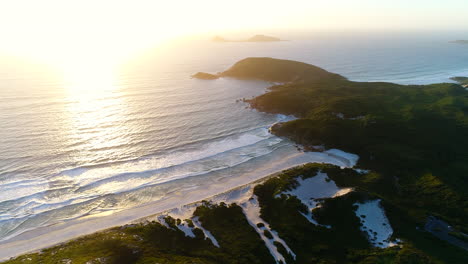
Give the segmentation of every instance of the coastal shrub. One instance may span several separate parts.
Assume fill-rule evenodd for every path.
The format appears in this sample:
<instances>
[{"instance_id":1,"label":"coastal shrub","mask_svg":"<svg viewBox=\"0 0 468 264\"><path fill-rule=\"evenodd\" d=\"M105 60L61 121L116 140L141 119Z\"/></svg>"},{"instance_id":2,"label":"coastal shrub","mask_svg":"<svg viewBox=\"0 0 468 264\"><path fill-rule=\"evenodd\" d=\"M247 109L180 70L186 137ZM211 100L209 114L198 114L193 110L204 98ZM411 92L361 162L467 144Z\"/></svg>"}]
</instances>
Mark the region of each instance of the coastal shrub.
<instances>
[{"instance_id":1,"label":"coastal shrub","mask_svg":"<svg viewBox=\"0 0 468 264\"><path fill-rule=\"evenodd\" d=\"M259 235L251 225L247 221L241 207L235 204L227 205L223 203L218 205L206 204L198 207L194 213L195 216L198 216L202 226L211 232L220 245L219 251L228 256L230 260L222 259L221 263L271 263L275 262Z\"/></svg>"},{"instance_id":2,"label":"coastal shrub","mask_svg":"<svg viewBox=\"0 0 468 264\"><path fill-rule=\"evenodd\" d=\"M319 144L327 149L336 148L359 155L359 167L372 170L364 175L357 175L351 172L333 172L334 168L324 168L338 186L347 186L380 198L392 208L388 214L396 233L401 237L414 244L416 248L450 263L458 256L456 263L467 259L455 248L447 248L442 255L436 245L421 239L422 236L413 232L416 225L423 225L427 215L434 215L445 220L458 229L467 232L468 202L466 191L468 184L468 142L465 138L468 133L468 92L461 85L449 83L426 85L403 85L381 82L354 82L346 80L330 78L312 82L306 78L283 85L277 85L269 92L249 100L251 106L261 111L273 113L292 114L301 118L273 126L271 130L275 135L287 137L311 150Z\"/></svg>"}]
</instances>

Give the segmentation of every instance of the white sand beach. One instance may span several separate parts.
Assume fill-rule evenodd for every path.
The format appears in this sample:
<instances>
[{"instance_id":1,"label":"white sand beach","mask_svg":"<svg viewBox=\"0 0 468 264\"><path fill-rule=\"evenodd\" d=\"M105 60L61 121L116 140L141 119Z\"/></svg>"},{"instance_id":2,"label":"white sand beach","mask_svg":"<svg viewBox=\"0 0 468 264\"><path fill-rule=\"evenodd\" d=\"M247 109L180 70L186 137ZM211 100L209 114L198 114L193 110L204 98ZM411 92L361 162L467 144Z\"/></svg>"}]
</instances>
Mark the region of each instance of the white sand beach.
<instances>
[{"instance_id":1,"label":"white sand beach","mask_svg":"<svg viewBox=\"0 0 468 264\"><path fill-rule=\"evenodd\" d=\"M253 171L246 173L240 177L225 178L215 184L212 183L189 189L183 192L176 192L163 199L146 204L138 207L125 210L106 216L83 218L69 221L25 232L13 238L0 243L0 261L23 254L36 251L82 236L113 227L139 221L152 215L159 214L174 208L180 208L184 205L191 204L226 192L230 190L265 178L274 175L283 170L303 164L312 162L332 164L343 167L353 167L357 161L357 156L347 153L334 151L332 155L325 152L300 152L284 157L278 158L273 162L266 163L261 167ZM349 161L347 157L353 157Z\"/></svg>"}]
</instances>

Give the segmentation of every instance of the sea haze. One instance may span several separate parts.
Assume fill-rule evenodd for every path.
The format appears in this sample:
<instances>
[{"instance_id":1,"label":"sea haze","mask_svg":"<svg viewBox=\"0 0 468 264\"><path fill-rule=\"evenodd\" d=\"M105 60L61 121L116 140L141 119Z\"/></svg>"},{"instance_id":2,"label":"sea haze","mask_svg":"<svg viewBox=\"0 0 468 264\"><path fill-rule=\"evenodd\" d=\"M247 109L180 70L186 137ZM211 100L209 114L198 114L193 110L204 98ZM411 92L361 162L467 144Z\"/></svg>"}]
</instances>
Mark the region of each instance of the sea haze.
<instances>
[{"instance_id":1,"label":"sea haze","mask_svg":"<svg viewBox=\"0 0 468 264\"><path fill-rule=\"evenodd\" d=\"M304 61L359 81L388 81L406 84L420 84L449 81L451 76L468 76L468 46L449 43L450 38L426 36L341 35L309 34L291 38L287 41L264 43L247 43L243 42L215 43L208 41L182 41L150 51L131 61L110 80L98 77L82 76L80 85L90 85L89 89L68 88L73 85L37 66L27 65L19 62L0 65L0 240L11 238L27 230L85 216L100 216L155 201L198 185L218 181L254 170L266 162L297 153L293 143L267 133L272 124L286 120L292 117L261 113L247 108L246 104L236 100L262 94L270 84L264 82L227 79L208 81L191 79L190 75L198 71L215 72L223 70L239 60L251 56L263 56Z\"/></svg>"}]
</instances>

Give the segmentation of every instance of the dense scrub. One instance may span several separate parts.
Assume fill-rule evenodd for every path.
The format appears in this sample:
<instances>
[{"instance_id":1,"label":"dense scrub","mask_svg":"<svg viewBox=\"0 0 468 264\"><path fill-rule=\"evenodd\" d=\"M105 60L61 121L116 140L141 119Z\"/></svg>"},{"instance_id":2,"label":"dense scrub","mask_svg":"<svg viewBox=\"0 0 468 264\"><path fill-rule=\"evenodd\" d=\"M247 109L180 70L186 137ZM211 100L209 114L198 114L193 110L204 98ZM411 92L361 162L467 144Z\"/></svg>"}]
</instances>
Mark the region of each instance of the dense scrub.
<instances>
[{"instance_id":1,"label":"dense scrub","mask_svg":"<svg viewBox=\"0 0 468 264\"><path fill-rule=\"evenodd\" d=\"M118 264L147 263L189 263L206 264L231 263L236 264L273 263L275 262L257 233L248 223L240 207L236 205L228 206L224 204L218 205L205 204L196 209L195 215L198 216L202 225L212 233L220 244L220 248L215 247L209 239L205 239L203 232L199 229L194 230L195 238L188 237L174 225L178 221L167 216L166 221L170 228L164 226L157 222L127 226L113 229L88 236L54 247L44 250L40 253L25 255L5 263L11 264L22 263L46 264L67 263L101 263Z\"/></svg>"},{"instance_id":2,"label":"dense scrub","mask_svg":"<svg viewBox=\"0 0 468 264\"><path fill-rule=\"evenodd\" d=\"M210 231L220 244L220 251L226 255L231 256L227 259L223 259L222 263L242 263L249 264L274 263L274 260L257 233L248 223L241 208L237 204L227 205L223 203L216 205L207 203L197 208L194 215L198 216L204 227Z\"/></svg>"},{"instance_id":3,"label":"dense scrub","mask_svg":"<svg viewBox=\"0 0 468 264\"><path fill-rule=\"evenodd\" d=\"M464 263L468 258L466 253L419 231L420 240L427 245L433 242L437 252L429 254L418 248L410 241L405 240L400 247L381 249L371 247L364 233L360 231L360 220L355 214L354 203L380 197L365 191L379 178L373 173L362 175L351 169L341 169L335 166L322 164L309 164L282 172L281 177L273 178L255 188L255 192L261 204L261 215L279 234L297 255L295 262L290 259L287 263ZM324 199L320 208L313 210L314 217L320 224L331 225L331 229L310 224L300 212L305 212L306 208L296 198L278 194L294 187L297 183L297 177L307 178L315 176L318 171L326 172L331 179L335 181L338 186L343 187L356 186L356 191L340 197ZM399 229L400 222L391 220L391 225ZM385 210L390 209L384 202ZM399 237L399 233L395 231L395 237Z\"/></svg>"},{"instance_id":4,"label":"dense scrub","mask_svg":"<svg viewBox=\"0 0 468 264\"><path fill-rule=\"evenodd\" d=\"M378 172L385 180L388 190L397 191L391 198L411 210L421 210L419 221L429 214L434 214L466 230L465 220L468 216L468 203L464 192L468 184L468 142L465 138L468 133L468 92L457 84L442 84L423 86L405 86L388 83L364 83L331 80L318 83L291 84L278 88L251 101L252 106L267 112L294 114L303 118L274 126L273 131L276 135L285 136L305 145L323 145L327 148L338 148L360 155L359 166Z\"/></svg>"},{"instance_id":5,"label":"dense scrub","mask_svg":"<svg viewBox=\"0 0 468 264\"><path fill-rule=\"evenodd\" d=\"M296 255L295 260L280 243L274 243L288 263L432 263L465 263L467 255L453 247L440 241L426 233L419 231L417 243L404 239L400 247L383 249L371 247L364 233L360 231L360 220L355 214L354 202L382 197L364 191L372 185L376 177L371 173L363 175L351 169L341 169L335 166L322 164L309 164L285 171L261 184L257 185L254 190L261 207L261 216L286 243ZM201 264L228 263L256 263L269 264L275 262L260 237L249 223L238 205L214 204L203 202L196 210L194 214L202 224L218 241L220 248L214 246L210 240L205 238L202 230L194 228L195 238L188 237L175 226L181 221L167 216L165 220L169 228L156 222L151 222L115 228L88 236L32 254L21 256L5 263L11 264L26 263L40 263L44 264L61 263L110 263L114 264L151 263L196 263ZM323 199L321 207L313 211L314 218L321 224L331 226L331 228L311 224L302 214L308 209L295 197L285 196L282 192L296 188L299 177L307 178L316 176L319 171L324 172L341 187L356 186L356 191L340 197ZM406 226L398 218L389 220L396 231ZM392 204L384 203L385 211L394 215L400 214L399 208L392 208ZM394 236L399 237L404 232L398 231Z\"/></svg>"},{"instance_id":6,"label":"dense scrub","mask_svg":"<svg viewBox=\"0 0 468 264\"><path fill-rule=\"evenodd\" d=\"M398 234L414 242L422 249L440 253L439 241L431 247L429 242L420 240L423 235L414 232L416 225L421 226L429 215L434 215L451 223L456 229L467 232L468 202L466 191L468 184L468 110L468 92L461 85L448 83L425 85L402 85L380 82L355 82L330 76L312 81L306 78L280 85L273 86L269 92L250 101L251 106L262 111L273 113L294 114L300 119L276 125L272 128L273 133L287 137L310 148L320 145L326 148L337 148L360 155L359 166L374 171L365 180L357 182L354 178L340 179L347 181L346 186L357 187L373 195L381 196L391 209L389 217L399 221ZM275 59L268 59L269 65L275 64ZM284 61L278 59L278 65L283 65ZM265 76L260 72L259 77Z\"/></svg>"},{"instance_id":7,"label":"dense scrub","mask_svg":"<svg viewBox=\"0 0 468 264\"><path fill-rule=\"evenodd\" d=\"M337 74L331 73L320 68L301 62L286 60L280 60L269 58L248 58L238 62L229 69L221 73L220 76L225 77L230 77L242 79L256 79L265 80L273 82L286 82L301 81L305 80L310 81L317 81L325 79L330 79L345 80L345 78Z\"/></svg>"}]
</instances>

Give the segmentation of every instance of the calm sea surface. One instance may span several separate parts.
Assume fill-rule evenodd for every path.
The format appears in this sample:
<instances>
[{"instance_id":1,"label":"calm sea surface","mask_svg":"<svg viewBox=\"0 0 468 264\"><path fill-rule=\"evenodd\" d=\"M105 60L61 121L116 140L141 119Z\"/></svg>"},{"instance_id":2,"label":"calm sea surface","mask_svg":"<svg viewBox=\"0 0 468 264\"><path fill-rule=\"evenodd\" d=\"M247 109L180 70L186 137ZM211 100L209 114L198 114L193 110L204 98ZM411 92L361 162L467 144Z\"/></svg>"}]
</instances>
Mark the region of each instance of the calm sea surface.
<instances>
[{"instance_id":1,"label":"calm sea surface","mask_svg":"<svg viewBox=\"0 0 468 264\"><path fill-rule=\"evenodd\" d=\"M243 81L228 79L209 81L191 79L190 75L198 71L216 72L224 70L240 59L251 56L263 56L304 61L359 81L388 81L406 84L420 84L449 81L452 76L468 76L468 45L449 44L452 36L444 35L349 35L307 34L289 37L291 41L264 43L214 43L207 41L178 42L168 47L156 48L133 60L112 76L81 76L79 84L66 83L59 77L39 67L0 59L0 241L17 235L27 230L89 215L107 214L160 199L171 194L181 186L188 187L226 177L233 177L254 169L274 155L287 155L296 151L292 143L269 134L268 127L289 117L260 113L235 100L260 95L270 84L258 81ZM74 89L67 86L89 85L88 89Z\"/></svg>"}]
</instances>

